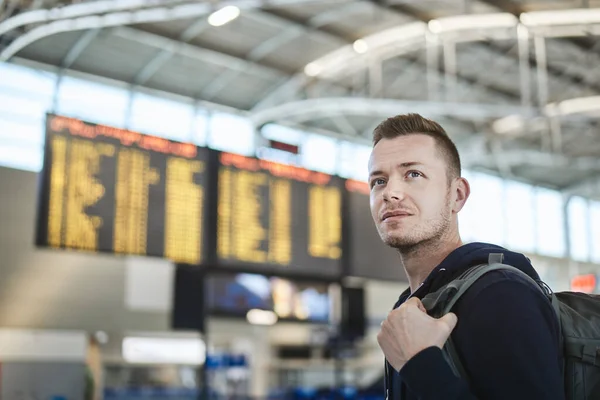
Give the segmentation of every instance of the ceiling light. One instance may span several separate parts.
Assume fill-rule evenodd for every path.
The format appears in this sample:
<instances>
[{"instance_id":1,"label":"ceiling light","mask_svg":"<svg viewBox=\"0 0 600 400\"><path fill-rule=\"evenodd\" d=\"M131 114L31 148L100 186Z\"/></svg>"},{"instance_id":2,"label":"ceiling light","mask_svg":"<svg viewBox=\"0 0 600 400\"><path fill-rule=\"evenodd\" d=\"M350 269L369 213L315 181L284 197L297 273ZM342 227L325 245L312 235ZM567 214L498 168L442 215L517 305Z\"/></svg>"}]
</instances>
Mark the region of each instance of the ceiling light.
<instances>
[{"instance_id":1,"label":"ceiling light","mask_svg":"<svg viewBox=\"0 0 600 400\"><path fill-rule=\"evenodd\" d=\"M257 325L273 325L277 322L278 318L277 314L272 311L256 309L251 309L253 310L249 310L246 316L247 320L250 324Z\"/></svg>"},{"instance_id":2,"label":"ceiling light","mask_svg":"<svg viewBox=\"0 0 600 400\"><path fill-rule=\"evenodd\" d=\"M503 118L497 120L492 123L492 128L496 134L508 134L521 131L524 129L525 123L522 117L518 115L510 115Z\"/></svg>"},{"instance_id":3,"label":"ceiling light","mask_svg":"<svg viewBox=\"0 0 600 400\"><path fill-rule=\"evenodd\" d=\"M482 14L462 15L440 18L430 21L428 24L430 31L434 33L441 33L455 31L496 28L511 28L516 27L518 21L516 17L509 13L495 13L491 14Z\"/></svg>"},{"instance_id":4,"label":"ceiling light","mask_svg":"<svg viewBox=\"0 0 600 400\"><path fill-rule=\"evenodd\" d=\"M206 354L205 342L198 338L177 338L155 337L125 337L122 343L122 353L123 357L127 362L134 363L178 364L183 364L198 365L204 362Z\"/></svg>"},{"instance_id":5,"label":"ceiling light","mask_svg":"<svg viewBox=\"0 0 600 400\"><path fill-rule=\"evenodd\" d=\"M594 9L583 8L579 9L529 12L520 15L520 19L523 24L530 27L537 26L560 25L580 25L600 23L600 9Z\"/></svg>"},{"instance_id":6,"label":"ceiling light","mask_svg":"<svg viewBox=\"0 0 600 400\"><path fill-rule=\"evenodd\" d=\"M367 52L368 50L368 45L364 40L360 39L357 39L353 44L353 48L356 53L362 54Z\"/></svg>"},{"instance_id":7,"label":"ceiling light","mask_svg":"<svg viewBox=\"0 0 600 400\"><path fill-rule=\"evenodd\" d=\"M208 18L208 23L213 26L221 26L226 24L230 22L236 18L240 15L240 9L235 6L226 6L211 14Z\"/></svg>"},{"instance_id":8,"label":"ceiling light","mask_svg":"<svg viewBox=\"0 0 600 400\"><path fill-rule=\"evenodd\" d=\"M428 26L429 30L433 33L437 33L441 32L442 28L441 24L437 19L436 21L435 19L428 22Z\"/></svg>"},{"instance_id":9,"label":"ceiling light","mask_svg":"<svg viewBox=\"0 0 600 400\"><path fill-rule=\"evenodd\" d=\"M317 64L313 62L314 63L310 63L305 66L304 71L306 75L313 77L317 75L321 72L321 67Z\"/></svg>"},{"instance_id":10,"label":"ceiling light","mask_svg":"<svg viewBox=\"0 0 600 400\"><path fill-rule=\"evenodd\" d=\"M545 110L548 115L560 115L583 114L594 113L600 110L600 96L592 96L588 97L583 97L564 100L560 102L547 104Z\"/></svg>"}]
</instances>

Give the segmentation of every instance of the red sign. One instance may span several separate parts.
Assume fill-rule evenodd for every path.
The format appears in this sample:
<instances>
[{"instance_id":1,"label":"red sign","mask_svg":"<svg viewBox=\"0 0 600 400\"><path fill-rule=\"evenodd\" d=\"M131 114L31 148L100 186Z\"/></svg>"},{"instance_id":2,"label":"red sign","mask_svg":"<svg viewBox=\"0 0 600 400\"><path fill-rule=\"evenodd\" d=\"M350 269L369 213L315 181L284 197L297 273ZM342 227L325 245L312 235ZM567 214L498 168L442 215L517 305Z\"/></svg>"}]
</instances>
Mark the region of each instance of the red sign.
<instances>
[{"instance_id":1,"label":"red sign","mask_svg":"<svg viewBox=\"0 0 600 400\"><path fill-rule=\"evenodd\" d=\"M278 150L288 152L294 154L298 154L299 152L299 146L273 140L270 140L269 143L270 147Z\"/></svg>"},{"instance_id":2,"label":"red sign","mask_svg":"<svg viewBox=\"0 0 600 400\"><path fill-rule=\"evenodd\" d=\"M597 279L595 274L588 274L584 275L578 275L572 278L571 283L571 291L581 292L590 294L594 292L596 288L597 283Z\"/></svg>"}]
</instances>

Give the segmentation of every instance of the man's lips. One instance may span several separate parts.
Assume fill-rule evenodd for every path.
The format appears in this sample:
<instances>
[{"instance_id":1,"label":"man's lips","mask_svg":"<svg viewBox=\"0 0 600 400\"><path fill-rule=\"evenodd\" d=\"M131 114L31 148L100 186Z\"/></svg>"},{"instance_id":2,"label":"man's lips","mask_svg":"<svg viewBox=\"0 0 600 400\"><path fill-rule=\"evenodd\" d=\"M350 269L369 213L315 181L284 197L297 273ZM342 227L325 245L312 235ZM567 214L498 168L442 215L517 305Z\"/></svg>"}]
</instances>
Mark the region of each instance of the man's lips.
<instances>
[{"instance_id":1,"label":"man's lips","mask_svg":"<svg viewBox=\"0 0 600 400\"><path fill-rule=\"evenodd\" d=\"M385 222L385 221L389 219L393 219L405 217L412 215L410 212L403 210L396 210L394 211L388 211L383 214L381 218L381 220Z\"/></svg>"}]
</instances>

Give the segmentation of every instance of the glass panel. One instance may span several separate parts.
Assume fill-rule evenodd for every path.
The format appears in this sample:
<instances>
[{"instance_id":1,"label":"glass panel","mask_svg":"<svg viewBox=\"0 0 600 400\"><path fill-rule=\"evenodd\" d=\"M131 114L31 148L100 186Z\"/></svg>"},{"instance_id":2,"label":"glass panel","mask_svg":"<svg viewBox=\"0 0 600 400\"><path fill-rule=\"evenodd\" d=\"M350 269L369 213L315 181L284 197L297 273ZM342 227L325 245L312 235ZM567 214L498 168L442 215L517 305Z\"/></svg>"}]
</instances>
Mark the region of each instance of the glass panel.
<instances>
[{"instance_id":1,"label":"glass panel","mask_svg":"<svg viewBox=\"0 0 600 400\"><path fill-rule=\"evenodd\" d=\"M474 181L471 186L471 191L470 200L472 204L474 214L472 223L474 228L474 240L486 242L499 245L504 245L505 222L504 211L503 183L502 179L497 177L479 173L475 174Z\"/></svg>"},{"instance_id":2,"label":"glass panel","mask_svg":"<svg viewBox=\"0 0 600 400\"><path fill-rule=\"evenodd\" d=\"M0 141L20 146L29 146L31 145L36 147L43 146L44 140L44 125L42 121L38 122L34 120L27 122L0 117Z\"/></svg>"},{"instance_id":3,"label":"glass panel","mask_svg":"<svg viewBox=\"0 0 600 400\"><path fill-rule=\"evenodd\" d=\"M44 121L46 112L50 110L51 106L51 100L49 97L45 99L41 97L34 97L22 92L13 91L12 89L5 90L0 88L0 118L5 116L12 119Z\"/></svg>"},{"instance_id":4,"label":"glass panel","mask_svg":"<svg viewBox=\"0 0 600 400\"><path fill-rule=\"evenodd\" d=\"M56 75L53 73L34 69L7 63L0 62L0 92L8 89L12 89L24 92L28 92L41 97L51 97L54 92L56 79Z\"/></svg>"},{"instance_id":5,"label":"glass panel","mask_svg":"<svg viewBox=\"0 0 600 400\"><path fill-rule=\"evenodd\" d=\"M343 141L338 147L339 157L338 174L343 177L348 178L365 181L368 181L368 162L371 154L372 148L369 146Z\"/></svg>"},{"instance_id":6,"label":"glass panel","mask_svg":"<svg viewBox=\"0 0 600 400\"><path fill-rule=\"evenodd\" d=\"M210 147L220 150L245 155L254 155L254 128L250 121L244 117L236 115L223 113L215 113L211 115L209 123L209 138L208 143Z\"/></svg>"},{"instance_id":7,"label":"glass panel","mask_svg":"<svg viewBox=\"0 0 600 400\"><path fill-rule=\"evenodd\" d=\"M579 197L573 197L569 202L568 207L569 235L571 258L576 260L585 262L589 260L590 254L589 250L588 223L589 218L587 202L586 199Z\"/></svg>"},{"instance_id":8,"label":"glass panel","mask_svg":"<svg viewBox=\"0 0 600 400\"><path fill-rule=\"evenodd\" d=\"M11 168L19 169L37 172L41 170L43 159L42 147L36 146L25 146L12 143L13 142L0 141L0 165Z\"/></svg>"},{"instance_id":9,"label":"glass panel","mask_svg":"<svg viewBox=\"0 0 600 400\"><path fill-rule=\"evenodd\" d=\"M472 193L458 215L459 221L459 231L461 238L465 243L476 241L476 209L472 201ZM467 170L463 170L462 175L469 183L471 187L471 191L473 191L473 186L476 185L474 174Z\"/></svg>"},{"instance_id":10,"label":"glass panel","mask_svg":"<svg viewBox=\"0 0 600 400\"><path fill-rule=\"evenodd\" d=\"M125 119L129 101L129 92L125 90L84 80L68 77L64 77L60 85L58 95L58 101L56 113L82 119L91 122L122 128L125 126Z\"/></svg>"},{"instance_id":11,"label":"glass panel","mask_svg":"<svg viewBox=\"0 0 600 400\"><path fill-rule=\"evenodd\" d=\"M337 145L336 140L325 136L313 134L308 134L301 148L301 163L305 168L330 174L334 174L336 170L336 161Z\"/></svg>"},{"instance_id":12,"label":"glass panel","mask_svg":"<svg viewBox=\"0 0 600 400\"><path fill-rule=\"evenodd\" d=\"M261 135L267 139L284 142L285 143L297 145L301 143L306 134L302 131L295 129L271 123L263 126L261 130Z\"/></svg>"},{"instance_id":13,"label":"glass panel","mask_svg":"<svg viewBox=\"0 0 600 400\"><path fill-rule=\"evenodd\" d=\"M589 208L590 214L589 216L590 220L590 231L591 241L590 245L591 255L591 261L594 263L600 264L600 202L594 202L590 202Z\"/></svg>"},{"instance_id":14,"label":"glass panel","mask_svg":"<svg viewBox=\"0 0 600 400\"><path fill-rule=\"evenodd\" d=\"M512 250L532 253L535 249L535 238L536 214L534 210L535 199L533 186L515 181L506 180L505 185L506 230L506 245Z\"/></svg>"},{"instance_id":15,"label":"glass panel","mask_svg":"<svg viewBox=\"0 0 600 400\"><path fill-rule=\"evenodd\" d=\"M536 215L537 241L536 245L537 253L550 256L563 257L565 254L565 243L564 218L563 201L562 196L559 192L547 189L537 188L536 193Z\"/></svg>"},{"instance_id":16,"label":"glass panel","mask_svg":"<svg viewBox=\"0 0 600 400\"><path fill-rule=\"evenodd\" d=\"M192 142L197 145L202 146L207 146L209 117L209 113L203 110L197 112L193 120L192 133Z\"/></svg>"},{"instance_id":17,"label":"glass panel","mask_svg":"<svg viewBox=\"0 0 600 400\"><path fill-rule=\"evenodd\" d=\"M143 133L155 135L178 141L189 142L192 136L190 129L194 115L194 109L192 105L147 95L142 93L136 93L133 98L132 105L130 125L130 129Z\"/></svg>"}]
</instances>

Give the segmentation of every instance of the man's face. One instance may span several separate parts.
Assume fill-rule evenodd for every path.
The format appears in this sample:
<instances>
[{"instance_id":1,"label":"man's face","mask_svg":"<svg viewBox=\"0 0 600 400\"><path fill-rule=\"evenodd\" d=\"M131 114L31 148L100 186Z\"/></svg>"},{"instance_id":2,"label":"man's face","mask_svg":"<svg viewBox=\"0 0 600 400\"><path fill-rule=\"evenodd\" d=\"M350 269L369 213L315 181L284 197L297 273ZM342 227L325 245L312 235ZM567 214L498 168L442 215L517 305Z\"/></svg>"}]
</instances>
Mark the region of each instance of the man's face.
<instances>
[{"instance_id":1,"label":"man's face","mask_svg":"<svg viewBox=\"0 0 600 400\"><path fill-rule=\"evenodd\" d=\"M426 135L413 134L389 139L382 139L373 149L369 163L370 204L372 216L382 239L388 245L401 250L412 247L422 242L439 239L448 231L451 225L453 210L452 204L453 200L446 173L448 167L446 159L438 150L434 139Z\"/></svg>"}]
</instances>

